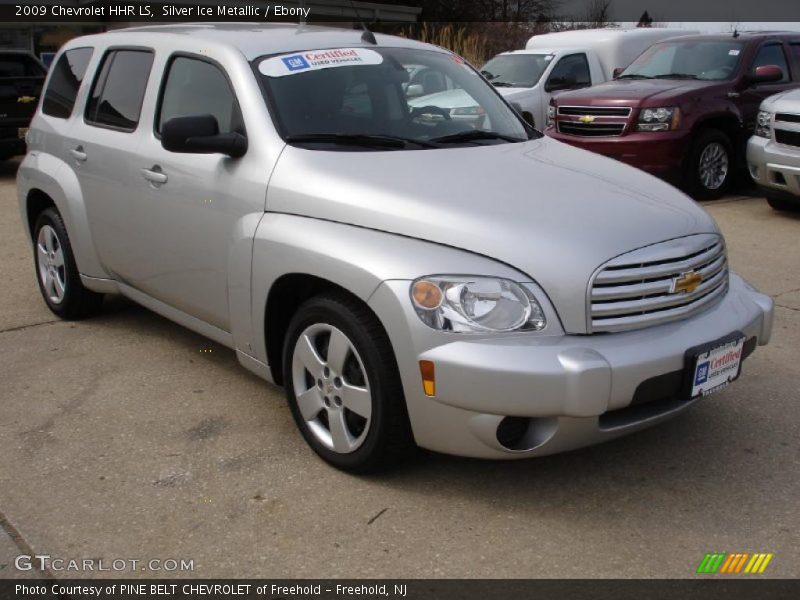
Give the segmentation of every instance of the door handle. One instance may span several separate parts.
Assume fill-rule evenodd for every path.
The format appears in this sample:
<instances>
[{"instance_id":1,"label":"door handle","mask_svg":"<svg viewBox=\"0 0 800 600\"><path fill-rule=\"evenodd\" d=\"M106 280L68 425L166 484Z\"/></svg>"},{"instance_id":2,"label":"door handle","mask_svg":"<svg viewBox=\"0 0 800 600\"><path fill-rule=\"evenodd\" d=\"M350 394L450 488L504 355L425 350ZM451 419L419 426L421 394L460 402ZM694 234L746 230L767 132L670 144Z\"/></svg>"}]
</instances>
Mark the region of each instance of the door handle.
<instances>
[{"instance_id":1,"label":"door handle","mask_svg":"<svg viewBox=\"0 0 800 600\"><path fill-rule=\"evenodd\" d=\"M79 146L70 150L70 153L74 159L80 162L85 162L87 159L87 155L84 150L82 146Z\"/></svg>"},{"instance_id":2,"label":"door handle","mask_svg":"<svg viewBox=\"0 0 800 600\"><path fill-rule=\"evenodd\" d=\"M168 176L162 171L160 166L156 165L149 169L142 169L142 173L145 179L156 185L160 185L166 183L168 180Z\"/></svg>"}]
</instances>

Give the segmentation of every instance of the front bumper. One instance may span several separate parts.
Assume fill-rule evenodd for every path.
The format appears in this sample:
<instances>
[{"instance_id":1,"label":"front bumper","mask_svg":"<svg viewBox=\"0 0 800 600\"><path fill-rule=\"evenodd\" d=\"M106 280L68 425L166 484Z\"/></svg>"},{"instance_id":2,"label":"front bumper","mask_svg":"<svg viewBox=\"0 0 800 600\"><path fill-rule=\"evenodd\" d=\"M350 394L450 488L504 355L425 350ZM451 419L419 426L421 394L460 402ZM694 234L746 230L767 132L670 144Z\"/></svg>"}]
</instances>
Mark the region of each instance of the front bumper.
<instances>
[{"instance_id":1,"label":"front bumper","mask_svg":"<svg viewBox=\"0 0 800 600\"><path fill-rule=\"evenodd\" d=\"M771 139L754 136L747 143L747 157L748 169L752 178L768 195L772 190L781 197L795 196L800 204L800 147L796 147L779 144Z\"/></svg>"},{"instance_id":2,"label":"front bumper","mask_svg":"<svg viewBox=\"0 0 800 600\"><path fill-rule=\"evenodd\" d=\"M434 332L421 323L408 302L408 282L393 281L384 283L370 300L374 310L383 319L396 352L415 438L420 446L445 453L486 458L509 458L550 454L608 440L674 416L694 403L680 397L686 350L737 331L745 333L749 348L769 342L773 315L773 300L749 287L738 275L731 274L729 291L721 302L686 320L630 332L592 335L549 335L522 333L491 337L458 335ZM417 361L430 360L435 364L436 394L433 398L424 395Z\"/></svg>"},{"instance_id":3,"label":"front bumper","mask_svg":"<svg viewBox=\"0 0 800 600\"><path fill-rule=\"evenodd\" d=\"M657 132L641 132L627 133L620 136L598 137L581 136L562 134L554 127L548 127L545 132L548 136L565 143L615 159L668 180L679 180L682 173L683 163L688 146L688 133L681 131Z\"/></svg>"}]
</instances>

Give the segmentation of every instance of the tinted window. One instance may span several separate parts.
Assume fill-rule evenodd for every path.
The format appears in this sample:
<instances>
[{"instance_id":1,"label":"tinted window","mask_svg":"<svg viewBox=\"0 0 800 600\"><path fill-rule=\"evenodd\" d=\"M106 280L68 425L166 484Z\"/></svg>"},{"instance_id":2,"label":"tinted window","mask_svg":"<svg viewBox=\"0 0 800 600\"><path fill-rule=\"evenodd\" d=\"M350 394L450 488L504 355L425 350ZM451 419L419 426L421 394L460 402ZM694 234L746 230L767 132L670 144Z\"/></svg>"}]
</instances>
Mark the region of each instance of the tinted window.
<instances>
[{"instance_id":1,"label":"tinted window","mask_svg":"<svg viewBox=\"0 0 800 600\"><path fill-rule=\"evenodd\" d=\"M86 113L86 122L133 131L138 123L143 99L153 59L152 52L131 50L110 51L105 57L102 66L93 86Z\"/></svg>"},{"instance_id":2,"label":"tinted window","mask_svg":"<svg viewBox=\"0 0 800 600\"><path fill-rule=\"evenodd\" d=\"M39 63L30 56L25 54L6 54L0 53L0 78L35 77L40 77L45 75L45 71Z\"/></svg>"},{"instance_id":3,"label":"tinted window","mask_svg":"<svg viewBox=\"0 0 800 600\"><path fill-rule=\"evenodd\" d=\"M793 61L796 65L800 64L800 43L794 43L790 45L790 47Z\"/></svg>"},{"instance_id":4,"label":"tinted window","mask_svg":"<svg viewBox=\"0 0 800 600\"><path fill-rule=\"evenodd\" d=\"M789 71L784 52L780 44L770 44L760 48L753 62L752 69L753 73L758 66L773 65L779 67L783 74L781 81L789 81Z\"/></svg>"},{"instance_id":5,"label":"tinted window","mask_svg":"<svg viewBox=\"0 0 800 600\"><path fill-rule=\"evenodd\" d=\"M634 78L695 79L706 80L728 80L735 74L743 49L743 43L736 41L690 40L679 40L655 44L643 53L620 75L619 79Z\"/></svg>"},{"instance_id":6,"label":"tinted window","mask_svg":"<svg viewBox=\"0 0 800 600\"><path fill-rule=\"evenodd\" d=\"M574 87L583 87L591 85L591 80L588 62L585 54L574 54L563 57L556 65L548 78L548 82L552 83L563 82L575 82Z\"/></svg>"},{"instance_id":7,"label":"tinted window","mask_svg":"<svg viewBox=\"0 0 800 600\"><path fill-rule=\"evenodd\" d=\"M93 53L93 48L78 48L64 52L52 69L52 73L43 100L42 109L45 114L61 118L68 118L72 112L80 86L86 72L88 63Z\"/></svg>"},{"instance_id":8,"label":"tinted window","mask_svg":"<svg viewBox=\"0 0 800 600\"><path fill-rule=\"evenodd\" d=\"M234 94L224 74L218 67L205 61L183 57L179 57L172 61L167 74L163 90L157 129L160 133L163 123L172 118L196 115L213 115L217 120L221 134L233 131L244 133L240 111Z\"/></svg>"}]
</instances>

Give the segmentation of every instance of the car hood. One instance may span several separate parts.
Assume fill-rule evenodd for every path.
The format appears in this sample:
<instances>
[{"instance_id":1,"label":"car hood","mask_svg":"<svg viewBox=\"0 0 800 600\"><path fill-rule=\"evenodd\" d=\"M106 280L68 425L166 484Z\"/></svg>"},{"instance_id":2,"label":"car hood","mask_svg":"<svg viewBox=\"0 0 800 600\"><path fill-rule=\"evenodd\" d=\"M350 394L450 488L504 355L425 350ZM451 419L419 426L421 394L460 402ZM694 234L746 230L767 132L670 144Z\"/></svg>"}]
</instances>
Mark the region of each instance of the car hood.
<instances>
[{"instance_id":1,"label":"car hood","mask_svg":"<svg viewBox=\"0 0 800 600\"><path fill-rule=\"evenodd\" d=\"M408 101L409 106L416 107L421 107L429 105L433 105L443 108L458 108L475 106L476 102L464 89L453 89L418 97Z\"/></svg>"},{"instance_id":2,"label":"car hood","mask_svg":"<svg viewBox=\"0 0 800 600\"><path fill-rule=\"evenodd\" d=\"M715 222L696 203L666 183L622 163L544 137L522 143L407 151L351 152L319 151L287 146L272 174L267 201L267 210L330 220L434 242L480 254L513 266L542 287L553 302L568 333L586 332L586 295L590 277L599 266L615 256L658 242L698 233L718 233ZM438 266L420 264L420 276L436 271Z\"/></svg>"},{"instance_id":3,"label":"car hood","mask_svg":"<svg viewBox=\"0 0 800 600\"><path fill-rule=\"evenodd\" d=\"M523 87L497 87L495 88L499 93L510 101L517 97L524 96L529 92L537 87L535 86L529 88Z\"/></svg>"},{"instance_id":4,"label":"car hood","mask_svg":"<svg viewBox=\"0 0 800 600\"><path fill-rule=\"evenodd\" d=\"M575 104L579 106L592 106L596 105L615 106L630 106L634 107L643 106L668 105L684 96L703 92L722 83L717 81L677 80L662 79L656 80L619 80L611 81L580 90L563 92L556 97L559 105Z\"/></svg>"}]
</instances>

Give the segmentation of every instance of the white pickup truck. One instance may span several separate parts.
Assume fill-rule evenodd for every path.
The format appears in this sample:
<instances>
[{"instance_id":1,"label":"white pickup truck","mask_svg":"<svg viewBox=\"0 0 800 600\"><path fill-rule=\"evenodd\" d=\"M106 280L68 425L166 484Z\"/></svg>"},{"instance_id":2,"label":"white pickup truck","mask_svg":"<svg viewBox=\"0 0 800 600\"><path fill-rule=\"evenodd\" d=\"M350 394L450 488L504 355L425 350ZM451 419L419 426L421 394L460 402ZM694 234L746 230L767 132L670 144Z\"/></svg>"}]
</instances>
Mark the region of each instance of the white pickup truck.
<instances>
[{"instance_id":1,"label":"white pickup truck","mask_svg":"<svg viewBox=\"0 0 800 600\"><path fill-rule=\"evenodd\" d=\"M615 69L626 67L641 53L655 43L667 38L698 33L690 30L674 28L607 28L599 29L574 30L533 36L526 45L526 49L502 53L492 58L482 67L481 72L508 100L521 108L524 116L531 117L539 129L545 126L547 109L552 94L557 91L587 87L612 79Z\"/></svg>"}]
</instances>

